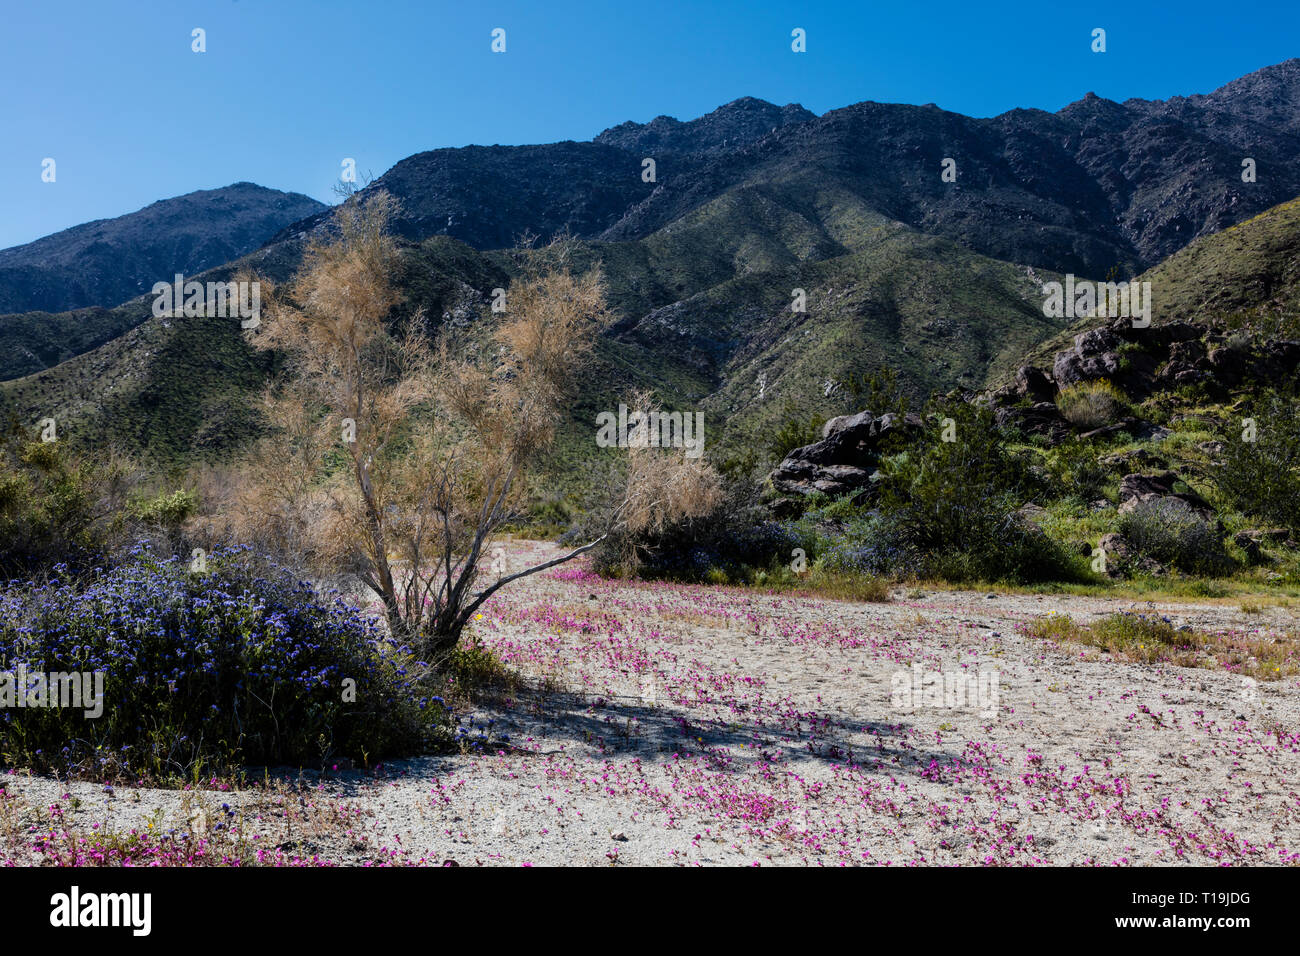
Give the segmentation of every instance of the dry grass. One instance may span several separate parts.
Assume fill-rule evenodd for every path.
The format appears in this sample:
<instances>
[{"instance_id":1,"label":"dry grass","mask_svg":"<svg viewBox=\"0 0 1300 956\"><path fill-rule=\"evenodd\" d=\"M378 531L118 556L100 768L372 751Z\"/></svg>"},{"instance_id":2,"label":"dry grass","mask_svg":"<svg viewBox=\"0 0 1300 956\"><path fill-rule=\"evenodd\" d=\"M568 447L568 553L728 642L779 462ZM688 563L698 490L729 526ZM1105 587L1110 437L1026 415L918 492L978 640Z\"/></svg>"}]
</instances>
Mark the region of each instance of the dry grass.
<instances>
[{"instance_id":1,"label":"dry grass","mask_svg":"<svg viewBox=\"0 0 1300 956\"><path fill-rule=\"evenodd\" d=\"M891 590L889 582L882 578L813 570L806 575L790 579L769 579L759 586L766 590L803 597L818 598L866 603L888 603L891 598Z\"/></svg>"},{"instance_id":2,"label":"dry grass","mask_svg":"<svg viewBox=\"0 0 1300 956\"><path fill-rule=\"evenodd\" d=\"M1088 625L1079 624L1067 615L1053 614L1031 621L1025 629L1030 635L1059 642L1078 643L1093 647L1122 660L1224 670L1262 680L1277 680L1300 673L1300 634L1293 632L1278 636L1234 631L1215 633L1177 628L1168 619L1152 614L1119 612Z\"/></svg>"},{"instance_id":3,"label":"dry grass","mask_svg":"<svg viewBox=\"0 0 1300 956\"><path fill-rule=\"evenodd\" d=\"M1126 398L1122 392L1108 381L1083 382L1062 389L1057 398L1057 405L1063 417L1077 427L1089 430L1111 424L1117 421L1126 403Z\"/></svg>"}]
</instances>

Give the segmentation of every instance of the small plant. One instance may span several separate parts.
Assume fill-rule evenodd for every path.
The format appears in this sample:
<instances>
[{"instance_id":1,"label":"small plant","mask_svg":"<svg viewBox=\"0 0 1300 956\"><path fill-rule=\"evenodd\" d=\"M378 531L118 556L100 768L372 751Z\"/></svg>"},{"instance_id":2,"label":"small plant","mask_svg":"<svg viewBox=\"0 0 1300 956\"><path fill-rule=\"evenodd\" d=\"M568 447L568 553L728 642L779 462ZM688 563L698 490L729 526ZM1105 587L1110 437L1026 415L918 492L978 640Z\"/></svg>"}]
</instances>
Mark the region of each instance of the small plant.
<instances>
[{"instance_id":1,"label":"small plant","mask_svg":"<svg viewBox=\"0 0 1300 956\"><path fill-rule=\"evenodd\" d=\"M162 492L151 498L144 497L132 499L128 504L128 510L133 517L142 522L167 528L174 528L179 526L198 511L198 497L192 490L178 490L170 494Z\"/></svg>"}]
</instances>

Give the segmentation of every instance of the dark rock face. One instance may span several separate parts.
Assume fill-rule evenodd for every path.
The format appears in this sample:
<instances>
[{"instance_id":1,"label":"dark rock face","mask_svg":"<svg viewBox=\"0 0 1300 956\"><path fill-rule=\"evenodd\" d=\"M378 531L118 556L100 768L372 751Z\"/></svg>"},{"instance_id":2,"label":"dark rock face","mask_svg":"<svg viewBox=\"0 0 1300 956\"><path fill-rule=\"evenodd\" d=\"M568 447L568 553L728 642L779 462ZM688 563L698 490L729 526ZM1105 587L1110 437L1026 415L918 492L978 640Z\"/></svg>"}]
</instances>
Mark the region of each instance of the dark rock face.
<instances>
[{"instance_id":1,"label":"dark rock face","mask_svg":"<svg viewBox=\"0 0 1300 956\"><path fill-rule=\"evenodd\" d=\"M1050 402L1054 399L1056 388L1054 383L1050 377L1039 369L1032 366L1023 366L1017 370L1015 378L1015 386L1018 393L1035 403Z\"/></svg>"},{"instance_id":2,"label":"dark rock face","mask_svg":"<svg viewBox=\"0 0 1300 956\"><path fill-rule=\"evenodd\" d=\"M1300 342L1264 339L1233 347L1221 329L1179 321L1146 328L1134 328L1129 318L1078 334L1071 349L1056 354L1051 377L1031 365L1018 369L1014 381L988 394L1000 425L1014 425L1029 434L1039 434L1057 440L1070 431L1067 424L1046 407L1060 388L1097 380L1111 382L1131 400L1141 400L1155 393L1200 383L1211 393L1222 394L1251 380L1270 381L1294 374L1300 366ZM1165 429L1132 419L1084 434L1085 439L1124 430L1143 440L1159 440L1169 434Z\"/></svg>"},{"instance_id":3,"label":"dark rock face","mask_svg":"<svg viewBox=\"0 0 1300 956\"><path fill-rule=\"evenodd\" d=\"M922 431L924 427L922 420L914 414L900 416L890 413L875 418L868 410L832 419L823 428L823 438L816 443L793 450L770 475L773 486L786 495L806 496L815 492L836 496L868 489L885 441L894 438L903 440Z\"/></svg>"}]
</instances>

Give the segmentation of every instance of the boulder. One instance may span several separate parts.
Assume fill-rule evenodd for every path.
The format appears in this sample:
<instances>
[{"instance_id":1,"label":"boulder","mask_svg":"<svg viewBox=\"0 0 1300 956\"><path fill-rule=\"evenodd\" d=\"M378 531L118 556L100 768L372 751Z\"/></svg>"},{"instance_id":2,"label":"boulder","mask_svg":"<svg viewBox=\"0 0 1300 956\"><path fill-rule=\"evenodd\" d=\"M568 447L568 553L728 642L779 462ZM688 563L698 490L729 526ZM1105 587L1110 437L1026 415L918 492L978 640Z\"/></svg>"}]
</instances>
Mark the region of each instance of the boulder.
<instances>
[{"instance_id":1,"label":"boulder","mask_svg":"<svg viewBox=\"0 0 1300 956\"><path fill-rule=\"evenodd\" d=\"M1056 405L1051 402L1040 402L1027 407L1009 407L997 409L994 414L995 424L1001 428L1015 428L1027 435L1035 435L1044 437L1052 444L1060 443L1072 430L1061 414Z\"/></svg>"},{"instance_id":2,"label":"boulder","mask_svg":"<svg viewBox=\"0 0 1300 956\"><path fill-rule=\"evenodd\" d=\"M1139 502L1168 498L1178 499L1204 520L1209 521L1214 517L1213 507L1194 491L1176 492L1173 486L1182 479L1171 470L1157 473L1129 473L1122 478L1119 489L1119 513L1127 513L1133 510Z\"/></svg>"},{"instance_id":3,"label":"boulder","mask_svg":"<svg viewBox=\"0 0 1300 956\"><path fill-rule=\"evenodd\" d=\"M1168 461L1146 449L1138 448L1105 456L1099 459L1099 464L1114 470L1121 471L1127 474L1139 469L1167 469Z\"/></svg>"},{"instance_id":4,"label":"boulder","mask_svg":"<svg viewBox=\"0 0 1300 956\"><path fill-rule=\"evenodd\" d=\"M1257 564L1267 560L1261 549L1265 545L1276 546L1295 547L1295 542L1290 540L1291 536L1289 529L1248 529L1237 533L1234 537L1234 541L1246 554L1251 563Z\"/></svg>"},{"instance_id":5,"label":"boulder","mask_svg":"<svg viewBox=\"0 0 1300 956\"><path fill-rule=\"evenodd\" d=\"M1244 553L1248 562L1253 565L1263 563L1264 556L1258 539L1244 531L1237 533L1234 537L1234 542Z\"/></svg>"},{"instance_id":6,"label":"boulder","mask_svg":"<svg viewBox=\"0 0 1300 956\"><path fill-rule=\"evenodd\" d=\"M833 496L856 492L869 491L883 445L889 438L904 438L923 431L924 425L919 416L912 414L902 416L890 413L877 417L865 412L836 417L825 423L822 440L792 450L770 475L773 486L785 495L806 496L818 491Z\"/></svg>"},{"instance_id":7,"label":"boulder","mask_svg":"<svg viewBox=\"0 0 1300 956\"><path fill-rule=\"evenodd\" d=\"M1023 366L1017 370L1015 378L1015 389L1020 395L1034 403L1052 402L1056 392L1055 384L1046 373L1034 366Z\"/></svg>"},{"instance_id":8,"label":"boulder","mask_svg":"<svg viewBox=\"0 0 1300 956\"><path fill-rule=\"evenodd\" d=\"M1112 380L1121 373L1121 359L1117 352L1104 352L1097 354L1084 355L1076 350L1057 353L1053 369L1053 376L1057 384L1062 388L1082 382L1102 379Z\"/></svg>"},{"instance_id":9,"label":"boulder","mask_svg":"<svg viewBox=\"0 0 1300 956\"><path fill-rule=\"evenodd\" d=\"M1141 555L1120 533L1108 533L1101 538L1098 546L1105 556L1105 573L1110 577L1121 577L1134 572L1154 574L1163 574L1168 570L1165 566L1151 558Z\"/></svg>"}]
</instances>

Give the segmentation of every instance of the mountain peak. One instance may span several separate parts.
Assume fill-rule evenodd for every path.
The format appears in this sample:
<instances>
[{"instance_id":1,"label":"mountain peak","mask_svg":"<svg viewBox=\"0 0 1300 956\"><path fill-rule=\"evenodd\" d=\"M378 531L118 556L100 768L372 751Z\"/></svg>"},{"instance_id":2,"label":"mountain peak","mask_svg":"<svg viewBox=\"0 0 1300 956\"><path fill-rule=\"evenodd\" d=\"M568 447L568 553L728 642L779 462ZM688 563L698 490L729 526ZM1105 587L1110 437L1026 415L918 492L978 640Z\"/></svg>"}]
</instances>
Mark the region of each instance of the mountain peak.
<instances>
[{"instance_id":1,"label":"mountain peak","mask_svg":"<svg viewBox=\"0 0 1300 956\"><path fill-rule=\"evenodd\" d=\"M756 97L746 96L727 103L696 119L684 122L663 114L644 124L627 122L605 130L593 142L638 152L653 150L695 153L713 153L742 147L759 139L778 128L816 118L815 114L794 103L781 107Z\"/></svg>"},{"instance_id":2,"label":"mountain peak","mask_svg":"<svg viewBox=\"0 0 1300 956\"><path fill-rule=\"evenodd\" d=\"M223 187L196 191L156 202L126 215L88 222L0 252L0 314L41 310L55 312L90 306L115 306L147 291L155 281L178 273L193 274L225 263L254 250L286 226L326 208L323 204L302 194L280 191L244 181Z\"/></svg>"}]
</instances>

